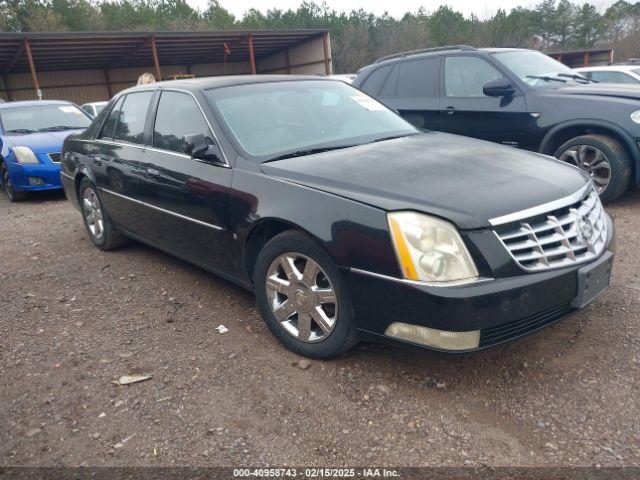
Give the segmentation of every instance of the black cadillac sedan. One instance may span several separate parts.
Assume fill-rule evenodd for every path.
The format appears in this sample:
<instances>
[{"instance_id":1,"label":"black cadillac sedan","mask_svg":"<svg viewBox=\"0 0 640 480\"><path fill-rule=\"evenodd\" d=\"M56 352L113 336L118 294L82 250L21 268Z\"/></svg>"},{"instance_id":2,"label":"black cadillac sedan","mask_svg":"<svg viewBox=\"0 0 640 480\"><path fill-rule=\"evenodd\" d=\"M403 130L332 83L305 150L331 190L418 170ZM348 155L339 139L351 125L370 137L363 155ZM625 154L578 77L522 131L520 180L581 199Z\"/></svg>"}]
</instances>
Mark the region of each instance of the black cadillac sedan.
<instances>
[{"instance_id":1,"label":"black cadillac sedan","mask_svg":"<svg viewBox=\"0 0 640 480\"><path fill-rule=\"evenodd\" d=\"M446 351L472 351L512 339L544 327L587 305L607 287L611 272L614 229L589 178L578 169L541 155L450 134L419 131L380 103L343 82L312 77L278 76L236 76L158 83L129 89L117 95L84 133L67 138L62 155L62 181L68 198L79 208L92 242L104 251L118 247L131 237L187 260L254 291L260 311L271 332L288 348L306 357L332 357L348 349L360 339L398 342Z\"/></svg>"}]
</instances>

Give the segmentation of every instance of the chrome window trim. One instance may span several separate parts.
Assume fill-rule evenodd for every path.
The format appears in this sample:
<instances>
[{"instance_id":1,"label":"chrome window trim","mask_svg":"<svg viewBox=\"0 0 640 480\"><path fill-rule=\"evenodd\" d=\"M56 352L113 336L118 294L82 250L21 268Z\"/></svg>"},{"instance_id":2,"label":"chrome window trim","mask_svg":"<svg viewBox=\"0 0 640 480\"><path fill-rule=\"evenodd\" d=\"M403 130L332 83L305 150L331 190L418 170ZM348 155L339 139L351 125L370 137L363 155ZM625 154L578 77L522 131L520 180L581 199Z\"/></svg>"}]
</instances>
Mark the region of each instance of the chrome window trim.
<instances>
[{"instance_id":1,"label":"chrome window trim","mask_svg":"<svg viewBox=\"0 0 640 480\"><path fill-rule=\"evenodd\" d=\"M85 139L78 139L79 141L89 143L97 143L116 146L124 146L136 148L146 151L152 151L160 153L167 154L186 159L191 160L197 161L188 155L181 153L169 150L161 149L153 147L140 145L136 144L122 143L117 142L108 140L97 139L93 140ZM224 168L231 168L230 164L222 164L220 165L211 165L214 166L218 166Z\"/></svg>"},{"instance_id":2,"label":"chrome window trim","mask_svg":"<svg viewBox=\"0 0 640 480\"><path fill-rule=\"evenodd\" d=\"M188 94L193 98L205 121L211 133L223 156L224 164L218 165L214 165L223 168L233 168L229 162L226 154L209 120L196 96L191 91L175 88L166 88L161 87L153 89L134 90L144 92L149 91L153 92L157 91L161 93L164 91L171 91ZM143 145L124 142L118 142L114 140L106 140L97 138L103 127L106 120L106 115L96 137L89 139L77 139L80 141L90 143L94 142L118 146L128 146L145 150L155 151L161 153L172 154L181 158L192 159L192 157L182 153L164 149L157 148L152 145ZM114 102L113 107L119 101L121 96L134 92L122 92ZM155 112L157 115L157 106ZM155 125L155 116L154 118L154 127Z\"/></svg>"},{"instance_id":3,"label":"chrome window trim","mask_svg":"<svg viewBox=\"0 0 640 480\"><path fill-rule=\"evenodd\" d=\"M139 205L153 209L188 221L220 231L224 231L223 227L205 222L200 220L177 213L145 202L143 202L119 193L100 187L99 186L99 190L129 201L133 202Z\"/></svg>"},{"instance_id":4,"label":"chrome window trim","mask_svg":"<svg viewBox=\"0 0 640 480\"><path fill-rule=\"evenodd\" d=\"M411 285L433 287L447 287L468 286L495 280L494 278L484 277L479 277L468 280L445 282L431 282L419 281L396 277L360 269L356 268L348 268L351 272L385 280Z\"/></svg>"},{"instance_id":5,"label":"chrome window trim","mask_svg":"<svg viewBox=\"0 0 640 480\"><path fill-rule=\"evenodd\" d=\"M501 225L521 220L562 208L582 200L593 186L590 180L587 184L582 187L576 192L566 197L527 209L502 216L489 219L489 223L493 226Z\"/></svg>"}]
</instances>

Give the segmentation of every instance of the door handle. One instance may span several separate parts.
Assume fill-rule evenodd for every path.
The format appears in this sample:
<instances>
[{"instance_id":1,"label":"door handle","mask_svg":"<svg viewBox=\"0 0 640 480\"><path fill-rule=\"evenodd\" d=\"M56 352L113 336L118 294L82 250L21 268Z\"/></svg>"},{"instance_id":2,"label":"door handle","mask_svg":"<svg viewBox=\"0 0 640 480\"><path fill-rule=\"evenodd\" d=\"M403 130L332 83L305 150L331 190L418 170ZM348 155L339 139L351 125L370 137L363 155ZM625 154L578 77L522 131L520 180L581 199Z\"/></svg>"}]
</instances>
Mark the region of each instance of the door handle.
<instances>
[{"instance_id":1,"label":"door handle","mask_svg":"<svg viewBox=\"0 0 640 480\"><path fill-rule=\"evenodd\" d=\"M448 106L446 107L445 108L445 113L448 115L453 115L456 109L452 106Z\"/></svg>"},{"instance_id":2,"label":"door handle","mask_svg":"<svg viewBox=\"0 0 640 480\"><path fill-rule=\"evenodd\" d=\"M146 173L151 176L156 176L160 175L160 172L158 170L151 168L147 168Z\"/></svg>"}]
</instances>

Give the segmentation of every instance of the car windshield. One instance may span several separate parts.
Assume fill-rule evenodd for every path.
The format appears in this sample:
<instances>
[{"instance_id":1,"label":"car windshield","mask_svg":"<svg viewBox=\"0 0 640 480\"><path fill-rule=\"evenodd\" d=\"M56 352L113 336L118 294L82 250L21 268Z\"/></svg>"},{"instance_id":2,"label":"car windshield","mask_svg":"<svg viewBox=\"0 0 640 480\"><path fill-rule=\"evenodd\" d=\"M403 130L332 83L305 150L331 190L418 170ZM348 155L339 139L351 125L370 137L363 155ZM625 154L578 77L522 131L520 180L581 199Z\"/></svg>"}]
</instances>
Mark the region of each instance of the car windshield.
<instances>
[{"instance_id":1,"label":"car windshield","mask_svg":"<svg viewBox=\"0 0 640 480\"><path fill-rule=\"evenodd\" d=\"M589 81L580 74L561 63L542 53L533 51L507 51L494 53L493 56L503 64L523 81L529 85L535 87L559 86L565 84L585 83Z\"/></svg>"},{"instance_id":2,"label":"car windshield","mask_svg":"<svg viewBox=\"0 0 640 480\"><path fill-rule=\"evenodd\" d=\"M105 103L98 103L94 104L96 115L100 113L106 106L108 102L103 102Z\"/></svg>"},{"instance_id":3,"label":"car windshield","mask_svg":"<svg viewBox=\"0 0 640 480\"><path fill-rule=\"evenodd\" d=\"M219 114L233 136L244 150L258 161L266 161L287 156L297 156L324 150L335 149L419 133L414 127L382 104L341 81L305 80L261 83L226 87L209 90L206 94L211 105Z\"/></svg>"},{"instance_id":4,"label":"car windshield","mask_svg":"<svg viewBox=\"0 0 640 480\"><path fill-rule=\"evenodd\" d=\"M90 125L91 121L89 117L76 106L69 104L61 104L57 105L51 105L20 107L12 108L0 111L0 122L5 133L21 133L25 134L39 132L68 130L73 129L85 129Z\"/></svg>"}]
</instances>

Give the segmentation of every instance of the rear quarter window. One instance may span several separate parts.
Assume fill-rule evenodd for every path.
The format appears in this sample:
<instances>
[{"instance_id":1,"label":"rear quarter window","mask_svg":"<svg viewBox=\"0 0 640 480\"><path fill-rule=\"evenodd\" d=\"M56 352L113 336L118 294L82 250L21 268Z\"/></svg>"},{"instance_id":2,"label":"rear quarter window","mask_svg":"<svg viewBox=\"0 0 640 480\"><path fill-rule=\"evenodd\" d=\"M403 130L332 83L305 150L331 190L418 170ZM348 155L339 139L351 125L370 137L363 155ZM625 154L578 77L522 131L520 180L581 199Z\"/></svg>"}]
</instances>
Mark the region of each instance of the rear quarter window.
<instances>
[{"instance_id":1,"label":"rear quarter window","mask_svg":"<svg viewBox=\"0 0 640 480\"><path fill-rule=\"evenodd\" d=\"M392 67L391 65L387 65L379 68L375 70L367 77L362 85L361 89L372 96L377 96L380 92L384 83L386 80Z\"/></svg>"}]
</instances>

